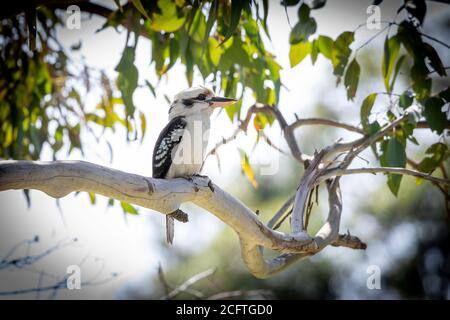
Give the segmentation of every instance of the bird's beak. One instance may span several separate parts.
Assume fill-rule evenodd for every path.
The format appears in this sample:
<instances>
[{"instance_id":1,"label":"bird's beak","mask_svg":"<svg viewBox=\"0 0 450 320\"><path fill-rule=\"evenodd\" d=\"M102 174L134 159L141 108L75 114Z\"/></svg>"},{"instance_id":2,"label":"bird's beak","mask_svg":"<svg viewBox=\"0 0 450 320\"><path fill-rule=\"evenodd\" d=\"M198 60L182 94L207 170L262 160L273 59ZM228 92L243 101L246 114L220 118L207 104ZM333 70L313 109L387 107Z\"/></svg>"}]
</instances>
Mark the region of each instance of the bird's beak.
<instances>
[{"instance_id":1,"label":"bird's beak","mask_svg":"<svg viewBox=\"0 0 450 320\"><path fill-rule=\"evenodd\" d=\"M235 99L223 97L216 97L218 96L208 99L207 101L211 107L225 107L229 105L231 105L237 102L237 100Z\"/></svg>"}]
</instances>

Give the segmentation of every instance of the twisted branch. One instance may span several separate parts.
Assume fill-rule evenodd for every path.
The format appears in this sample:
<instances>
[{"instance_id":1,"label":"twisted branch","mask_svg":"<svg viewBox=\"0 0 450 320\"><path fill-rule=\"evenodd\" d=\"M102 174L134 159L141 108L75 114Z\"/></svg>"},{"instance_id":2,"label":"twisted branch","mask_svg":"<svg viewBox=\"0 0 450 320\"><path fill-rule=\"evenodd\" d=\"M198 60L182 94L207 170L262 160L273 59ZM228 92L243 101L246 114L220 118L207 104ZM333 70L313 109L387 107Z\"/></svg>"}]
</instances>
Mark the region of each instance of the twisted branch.
<instances>
[{"instance_id":1,"label":"twisted branch","mask_svg":"<svg viewBox=\"0 0 450 320\"><path fill-rule=\"evenodd\" d=\"M270 221L268 225L264 224L255 213L237 199L217 186L211 189L206 178L194 177L191 183L185 179L162 180L132 174L81 161L34 162L30 161L0 161L0 191L11 189L33 189L40 190L55 198L63 197L71 192L80 191L91 192L134 204L168 214L178 209L183 202L191 202L203 208L216 216L236 232L240 240L242 257L251 273L260 278L266 278L286 268L299 260L318 253L327 246L341 246L354 249L365 249L366 245L357 237L349 235L339 235L340 220L342 211L342 202L339 184L341 176L348 174L380 172L415 175L436 183L448 185L450 181L403 168L370 168L348 169L354 158L368 147L397 128L408 116L407 112L371 136L366 135L353 141L343 143L337 142L310 156L302 153L295 138L293 129L298 128L298 124L288 125L280 111L276 108L257 104L250 109L238 129L242 131L246 130L253 113L264 112L273 115L278 121L294 158L305 164L305 170L296 193ZM312 189L323 181L327 182L329 212L327 220L314 236L310 236L307 232L304 219L308 197ZM293 203L291 226L291 233L278 232L273 228ZM278 257L267 261L262 253L265 248L281 253ZM335 155L342 152L347 153L338 166L330 168L334 163Z\"/></svg>"},{"instance_id":2,"label":"twisted branch","mask_svg":"<svg viewBox=\"0 0 450 320\"><path fill-rule=\"evenodd\" d=\"M277 251L283 254L313 254L324 248L324 239L328 242L338 246L344 244L337 239L337 233L339 226L339 219L330 219L313 239L305 234L287 234L273 230L264 224L254 212L233 196L215 185L213 193L208 185L208 179L200 177L194 177L192 182L181 179L162 180L136 175L82 161L63 161L45 162L23 161L0 161L0 191L14 189L33 189L40 190L53 197L60 198L72 192L80 191L91 192L151 209L166 214L175 211L183 202L191 202L205 209L216 216L234 230L241 240L242 254L247 265L255 276L262 277L274 274L265 272L266 267L262 265L255 266L253 256L255 247L265 248ZM330 207L330 214L335 216L336 204ZM332 233L326 234L331 229Z\"/></svg>"}]
</instances>

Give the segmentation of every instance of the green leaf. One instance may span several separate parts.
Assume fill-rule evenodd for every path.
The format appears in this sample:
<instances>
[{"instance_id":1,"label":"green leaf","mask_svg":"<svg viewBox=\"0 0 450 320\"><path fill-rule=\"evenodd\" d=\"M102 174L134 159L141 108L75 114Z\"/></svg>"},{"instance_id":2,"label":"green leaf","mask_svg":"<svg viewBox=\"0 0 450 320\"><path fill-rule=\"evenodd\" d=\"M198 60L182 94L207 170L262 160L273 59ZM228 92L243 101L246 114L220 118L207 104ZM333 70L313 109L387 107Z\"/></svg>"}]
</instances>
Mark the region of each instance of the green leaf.
<instances>
[{"instance_id":1,"label":"green leaf","mask_svg":"<svg viewBox=\"0 0 450 320\"><path fill-rule=\"evenodd\" d=\"M326 0L312 0L310 4L311 8L311 9L316 10L321 8L325 6L326 2Z\"/></svg>"},{"instance_id":2,"label":"green leaf","mask_svg":"<svg viewBox=\"0 0 450 320\"><path fill-rule=\"evenodd\" d=\"M293 67L300 63L311 51L312 46L310 42L301 42L290 46L289 58L291 67Z\"/></svg>"},{"instance_id":3,"label":"green leaf","mask_svg":"<svg viewBox=\"0 0 450 320\"><path fill-rule=\"evenodd\" d=\"M347 91L347 98L352 101L355 96L358 86L360 74L360 67L355 57L350 63L348 67L345 75L344 84Z\"/></svg>"},{"instance_id":4,"label":"green leaf","mask_svg":"<svg viewBox=\"0 0 450 320\"><path fill-rule=\"evenodd\" d=\"M251 166L247 155L244 151L240 150L241 156L241 167L243 172L249 181L255 189L258 187L258 184L256 180L255 174L252 167Z\"/></svg>"},{"instance_id":5,"label":"green leaf","mask_svg":"<svg viewBox=\"0 0 450 320\"><path fill-rule=\"evenodd\" d=\"M268 33L267 25L267 21L269 5L269 0L264 0L262 1L263 3L264 14L263 19L263 28L265 29L266 33L269 37L270 40L270 37Z\"/></svg>"},{"instance_id":6,"label":"green leaf","mask_svg":"<svg viewBox=\"0 0 450 320\"><path fill-rule=\"evenodd\" d=\"M431 97L425 101L423 114L426 120L429 125L431 130L436 131L439 135L444 131L447 122L446 115L441 109L444 104L443 100L437 97Z\"/></svg>"},{"instance_id":7,"label":"green leaf","mask_svg":"<svg viewBox=\"0 0 450 320\"><path fill-rule=\"evenodd\" d=\"M381 128L381 127L378 121L374 121L374 122L369 124L368 130L367 130L369 135L372 135L379 131Z\"/></svg>"},{"instance_id":8,"label":"green leaf","mask_svg":"<svg viewBox=\"0 0 450 320\"><path fill-rule=\"evenodd\" d=\"M259 130L263 130L266 126L268 124L270 124L272 119L270 119L268 115L264 113L257 113L254 118L254 126L257 131Z\"/></svg>"},{"instance_id":9,"label":"green leaf","mask_svg":"<svg viewBox=\"0 0 450 320\"><path fill-rule=\"evenodd\" d=\"M137 209L133 206L130 204L126 202L121 201L120 203L124 213L134 214L137 215L138 213Z\"/></svg>"},{"instance_id":10,"label":"green leaf","mask_svg":"<svg viewBox=\"0 0 450 320\"><path fill-rule=\"evenodd\" d=\"M408 0L410 1L405 1L405 6L408 13L417 19L417 20L422 26L425 17L426 11L426 2L423 0Z\"/></svg>"},{"instance_id":11,"label":"green leaf","mask_svg":"<svg viewBox=\"0 0 450 320\"><path fill-rule=\"evenodd\" d=\"M133 47L126 47L122 55L122 57L119 63L115 69L119 74L117 80L117 85L122 95L123 101L125 105L126 111L127 116L133 116L135 108L133 101L133 93L137 87L138 81L138 71L134 63L135 52Z\"/></svg>"},{"instance_id":12,"label":"green leaf","mask_svg":"<svg viewBox=\"0 0 450 320\"><path fill-rule=\"evenodd\" d=\"M147 86L150 90L154 98L155 97L156 99L156 92L154 86L147 80L145 80L145 82Z\"/></svg>"},{"instance_id":13,"label":"green leaf","mask_svg":"<svg viewBox=\"0 0 450 320\"><path fill-rule=\"evenodd\" d=\"M220 59L223 52L222 46L221 48L219 45L219 43L215 38L211 37L208 40L208 47L209 57L214 66L218 67Z\"/></svg>"},{"instance_id":14,"label":"green leaf","mask_svg":"<svg viewBox=\"0 0 450 320\"><path fill-rule=\"evenodd\" d=\"M301 1L299 0L282 0L281 3L281 5L286 6L295 6Z\"/></svg>"},{"instance_id":15,"label":"green leaf","mask_svg":"<svg viewBox=\"0 0 450 320\"><path fill-rule=\"evenodd\" d=\"M211 9L208 13L208 18L206 22L205 32L203 41L202 45L203 49L207 46L209 37L209 33L210 34L214 24L217 19L218 10L219 6L219 2L217 1L211 5Z\"/></svg>"},{"instance_id":16,"label":"green leaf","mask_svg":"<svg viewBox=\"0 0 450 320\"><path fill-rule=\"evenodd\" d=\"M116 5L120 11L121 12L123 12L123 8L121 4L120 5L120 0L114 0L114 1Z\"/></svg>"},{"instance_id":17,"label":"green leaf","mask_svg":"<svg viewBox=\"0 0 450 320\"><path fill-rule=\"evenodd\" d=\"M249 16L243 25L246 35L247 36L251 43L249 43L252 48L252 52L256 47L257 49L261 55L265 55L266 51L260 34L260 28L258 25L257 21L255 20L250 16Z\"/></svg>"},{"instance_id":18,"label":"green leaf","mask_svg":"<svg viewBox=\"0 0 450 320\"><path fill-rule=\"evenodd\" d=\"M304 22L308 20L310 17L310 7L304 3L301 3L303 4L299 7L298 14L299 20Z\"/></svg>"},{"instance_id":19,"label":"green leaf","mask_svg":"<svg viewBox=\"0 0 450 320\"><path fill-rule=\"evenodd\" d=\"M205 17L202 12L201 10L197 10L189 30L189 37L195 41L199 43L203 43L204 39L208 36L206 33L206 27L207 29Z\"/></svg>"},{"instance_id":20,"label":"green leaf","mask_svg":"<svg viewBox=\"0 0 450 320\"><path fill-rule=\"evenodd\" d=\"M400 48L400 44L399 40L397 36L393 36L390 38L386 37L384 45L384 52L382 62L382 74L384 81L385 87L388 92L391 92L391 88L390 83L392 72L394 69L395 63L397 59L399 52Z\"/></svg>"},{"instance_id":21,"label":"green leaf","mask_svg":"<svg viewBox=\"0 0 450 320\"><path fill-rule=\"evenodd\" d=\"M360 115L361 121L364 131L369 133L369 117L373 106L377 96L377 93L372 93L365 98L361 106Z\"/></svg>"},{"instance_id":22,"label":"green leaf","mask_svg":"<svg viewBox=\"0 0 450 320\"><path fill-rule=\"evenodd\" d=\"M441 76L446 76L446 71L444 66L438 54L434 48L430 45L428 43L424 43L425 49L426 54L429 59L430 64L433 69Z\"/></svg>"},{"instance_id":23,"label":"green leaf","mask_svg":"<svg viewBox=\"0 0 450 320\"><path fill-rule=\"evenodd\" d=\"M444 160L448 157L448 148L446 144L440 143L435 143L427 149L425 153L430 156L424 158L418 165L418 170L422 172L428 173L432 173L442 162Z\"/></svg>"},{"instance_id":24,"label":"green leaf","mask_svg":"<svg viewBox=\"0 0 450 320\"><path fill-rule=\"evenodd\" d=\"M96 194L91 192L88 192L89 198L90 198L90 202L91 204L95 204L96 202Z\"/></svg>"},{"instance_id":25,"label":"green leaf","mask_svg":"<svg viewBox=\"0 0 450 320\"><path fill-rule=\"evenodd\" d=\"M170 53L169 54L170 61L165 72L167 72L170 68L174 66L177 60L178 60L179 54L180 49L178 40L176 38L172 38L170 42L169 49Z\"/></svg>"},{"instance_id":26,"label":"green leaf","mask_svg":"<svg viewBox=\"0 0 450 320\"><path fill-rule=\"evenodd\" d=\"M190 49L186 51L185 58L186 76L188 83L189 84L187 85L192 86L193 81L193 77L194 59Z\"/></svg>"},{"instance_id":27,"label":"green leaf","mask_svg":"<svg viewBox=\"0 0 450 320\"><path fill-rule=\"evenodd\" d=\"M220 65L221 71L227 71L236 64L238 64L242 67L254 68L254 62L251 57L250 53L248 51L248 45L242 41L239 37L233 37L231 45L227 48L221 57L220 61Z\"/></svg>"},{"instance_id":28,"label":"green leaf","mask_svg":"<svg viewBox=\"0 0 450 320\"><path fill-rule=\"evenodd\" d=\"M396 167L405 168L406 164L406 158L405 145L400 142L396 137L392 137L388 140L384 140L381 146L382 153L380 157L380 164L384 167ZM394 195L397 196L400 185L402 179L402 175L388 174L388 181L387 183L389 188Z\"/></svg>"},{"instance_id":29,"label":"green leaf","mask_svg":"<svg viewBox=\"0 0 450 320\"><path fill-rule=\"evenodd\" d=\"M446 101L446 102L450 102L450 87L447 87L447 88L443 90L439 93L439 97L440 97Z\"/></svg>"},{"instance_id":30,"label":"green leaf","mask_svg":"<svg viewBox=\"0 0 450 320\"><path fill-rule=\"evenodd\" d=\"M338 84L340 81L340 79L343 74L348 61L348 59L352 51L350 48L350 44L354 41L354 32L349 32L347 31L340 34L333 43L333 47L331 53L331 58L332 64L334 69L333 72L338 78Z\"/></svg>"},{"instance_id":31,"label":"green leaf","mask_svg":"<svg viewBox=\"0 0 450 320\"><path fill-rule=\"evenodd\" d=\"M318 49L318 50L322 55L328 59L331 59L332 55L333 44L333 40L329 37L327 36L319 35L319 37L315 40L314 41L315 45Z\"/></svg>"},{"instance_id":32,"label":"green leaf","mask_svg":"<svg viewBox=\"0 0 450 320\"><path fill-rule=\"evenodd\" d=\"M408 108L413 103L414 99L412 92L409 90L407 90L400 96L399 101L399 106L404 109Z\"/></svg>"},{"instance_id":33,"label":"green leaf","mask_svg":"<svg viewBox=\"0 0 450 320\"><path fill-rule=\"evenodd\" d=\"M140 0L131 0L133 4L136 8L146 19L150 20L150 18L147 13L142 4ZM120 3L118 4L119 8L121 8ZM117 5L117 2L116 3Z\"/></svg>"},{"instance_id":34,"label":"green leaf","mask_svg":"<svg viewBox=\"0 0 450 320\"><path fill-rule=\"evenodd\" d=\"M145 136L147 123L146 120L145 114L142 112L140 112L140 116L141 130L141 144Z\"/></svg>"},{"instance_id":35,"label":"green leaf","mask_svg":"<svg viewBox=\"0 0 450 320\"><path fill-rule=\"evenodd\" d=\"M310 55L312 64L314 65L317 60L319 52L318 46L316 41L314 40L312 43L311 51Z\"/></svg>"},{"instance_id":36,"label":"green leaf","mask_svg":"<svg viewBox=\"0 0 450 320\"><path fill-rule=\"evenodd\" d=\"M221 44L222 44L228 40L233 34L237 28L241 17L241 13L245 6L248 5L248 0L244 0L240 1L232 1L231 4L231 10L230 23L228 27L228 31L226 32L225 37L222 41Z\"/></svg>"},{"instance_id":37,"label":"green leaf","mask_svg":"<svg viewBox=\"0 0 450 320\"><path fill-rule=\"evenodd\" d=\"M415 80L412 86L412 88L416 95L415 97L417 101L422 102L429 98L431 90L432 82L433 81L429 78L422 78Z\"/></svg>"},{"instance_id":38,"label":"green leaf","mask_svg":"<svg viewBox=\"0 0 450 320\"><path fill-rule=\"evenodd\" d=\"M291 45L296 44L303 41L307 41L310 35L314 34L316 32L317 26L315 19L311 18L308 18L304 21L300 20L294 27L291 31L289 40Z\"/></svg>"},{"instance_id":39,"label":"green leaf","mask_svg":"<svg viewBox=\"0 0 450 320\"><path fill-rule=\"evenodd\" d=\"M391 92L394 88L394 86L398 75L400 71L404 61L405 61L406 55L402 55L397 61L396 65L392 78L390 85Z\"/></svg>"},{"instance_id":40,"label":"green leaf","mask_svg":"<svg viewBox=\"0 0 450 320\"><path fill-rule=\"evenodd\" d=\"M158 7L160 8L161 14L155 13L152 16L150 28L156 31L174 32L182 27L185 21L185 17L178 17L177 11L176 4L170 0L158 0Z\"/></svg>"}]
</instances>

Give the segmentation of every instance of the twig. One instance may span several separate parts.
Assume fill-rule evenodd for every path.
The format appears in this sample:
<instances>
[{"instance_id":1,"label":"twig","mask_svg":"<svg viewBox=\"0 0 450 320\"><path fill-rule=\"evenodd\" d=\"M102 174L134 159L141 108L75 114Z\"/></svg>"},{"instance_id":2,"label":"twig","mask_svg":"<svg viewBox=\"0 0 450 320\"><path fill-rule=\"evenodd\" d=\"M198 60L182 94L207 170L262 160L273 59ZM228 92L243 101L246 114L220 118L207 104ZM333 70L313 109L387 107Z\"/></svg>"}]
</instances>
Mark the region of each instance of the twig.
<instances>
[{"instance_id":1,"label":"twig","mask_svg":"<svg viewBox=\"0 0 450 320\"><path fill-rule=\"evenodd\" d=\"M211 275L215 272L215 269L209 269L207 270L197 274L190 278L178 287L173 290L168 294L164 297L160 299L162 300L167 299L171 299L173 298L182 292L185 292L189 287L193 285L199 281L210 276Z\"/></svg>"},{"instance_id":2,"label":"twig","mask_svg":"<svg viewBox=\"0 0 450 320\"><path fill-rule=\"evenodd\" d=\"M240 297L261 297L265 298L265 297L269 298L273 297L273 292L270 290L264 289L260 289L262 290L240 290L223 292L215 294L206 298L206 300L219 300L230 299Z\"/></svg>"},{"instance_id":3,"label":"twig","mask_svg":"<svg viewBox=\"0 0 450 320\"><path fill-rule=\"evenodd\" d=\"M364 135L366 134L363 129L340 121L328 119L320 118L302 118L304 119L299 118L289 126L291 131L292 130L297 128L301 126L312 125L323 125L328 126L345 129L349 131L358 133Z\"/></svg>"},{"instance_id":4,"label":"twig","mask_svg":"<svg viewBox=\"0 0 450 320\"><path fill-rule=\"evenodd\" d=\"M408 175L417 177L437 183L445 185L450 185L450 179L444 179L433 176L429 174L416 171L404 168L388 167L372 167L368 168L363 168L341 169L339 168L327 170L320 178L321 182L322 181L334 176L341 176L355 174L369 173L374 174L378 173L393 174Z\"/></svg>"},{"instance_id":5,"label":"twig","mask_svg":"<svg viewBox=\"0 0 450 320\"><path fill-rule=\"evenodd\" d=\"M292 204L294 202L295 196L295 195L294 195L290 197L270 220L267 225L269 228L273 228L274 226L277 222L289 208Z\"/></svg>"}]
</instances>

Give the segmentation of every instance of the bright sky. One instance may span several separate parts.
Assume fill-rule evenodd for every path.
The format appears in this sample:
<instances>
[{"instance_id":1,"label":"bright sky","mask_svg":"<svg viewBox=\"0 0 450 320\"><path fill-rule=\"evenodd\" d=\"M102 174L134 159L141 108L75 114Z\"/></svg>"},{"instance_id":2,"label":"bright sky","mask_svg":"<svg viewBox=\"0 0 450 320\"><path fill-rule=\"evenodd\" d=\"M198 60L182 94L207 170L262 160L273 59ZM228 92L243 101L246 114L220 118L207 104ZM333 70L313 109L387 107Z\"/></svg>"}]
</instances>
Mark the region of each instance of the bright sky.
<instances>
[{"instance_id":1,"label":"bright sky","mask_svg":"<svg viewBox=\"0 0 450 320\"><path fill-rule=\"evenodd\" d=\"M106 211L106 200L98 196L96 205L90 205L87 194L70 195L60 200L62 216L53 199L40 192L31 191L32 206L28 210L21 191L0 192L1 213L0 228L0 256L18 242L39 235L41 241L33 245L31 253L37 254L64 239L77 238L78 242L48 256L45 261L36 264L37 269L44 268L48 272L62 277L68 265L84 262L82 266L82 279L87 282L101 270L101 275L97 280L106 279L113 271L121 274L117 279L100 286L60 292L57 297L72 298L116 298L122 287L131 281L137 283L150 274L155 274L159 261L167 268L174 262L170 260L170 250L201 251L224 225L214 217L189 205L190 220L188 224L177 223L174 247L164 245L163 216L143 209L139 216L127 216L126 223L121 209L117 206ZM346 101L344 89L334 90L335 79L331 74L329 63L320 58L313 68L308 58L292 70L289 66L288 53L288 37L290 28L286 20L284 10L278 1L270 2L269 27L273 42L269 46L283 67L282 80L289 90L281 89L280 106L288 120L292 120L294 111L303 117L317 115L313 107L319 100L330 106L337 115L345 108L345 120L358 122L358 108ZM110 164L106 145L96 145L95 141L87 141L84 159L80 154L74 153L69 159L82 159L129 172L151 176L151 157L153 146L159 132L167 122L168 105L162 94L171 96L187 87L183 67L178 63L157 88L158 98L154 98L147 88L138 89L133 98L138 109L146 114L148 121L147 134L142 144L135 142L126 143L122 130L106 134L114 147L114 159ZM112 76L124 46L125 35L110 29L95 33L104 20L96 17L82 22L82 30L59 30L59 37L67 47L82 40L81 53L92 67L105 70ZM334 38L344 30L353 30L367 19L366 8L373 1L328 1L326 8L312 12L318 23L318 34L325 34ZM232 185L234 177L240 174L238 146L250 152L254 141L251 135L239 139L220 150L222 172L218 172L216 159L209 159L204 171L219 185L233 192ZM37 286L39 273L14 270L0 273L0 291ZM155 84L157 80L149 63L151 49L149 41L141 38L137 50L136 64L139 70L141 84L146 79ZM213 115L211 146L233 132L234 127L224 114ZM251 163L263 164L274 160L277 154L262 143L251 156ZM352 181L358 181L358 188L350 189L357 195L363 195L378 187L373 182L385 182L381 176L370 181L349 179L344 188L349 187ZM376 32L361 28L356 35L356 47ZM98 91L85 96L86 108L94 108L98 98ZM382 20L390 20L395 10L389 9L388 4L383 4ZM347 201L343 225L347 222L355 205ZM273 142L281 143L279 130L275 127L270 132ZM372 89L369 85L358 97L356 104ZM244 106L249 108L253 101L247 94L244 100ZM50 150L44 150L42 160L51 160ZM295 11L289 11L291 22L295 23L297 18ZM43 277L42 285L54 283L54 279ZM196 74L194 84L203 84L202 79ZM371 224L361 220L369 234ZM314 141L307 141L309 148L320 147L314 145ZM389 1L396 9L401 1ZM329 95L323 96L325 88L330 88ZM36 295L26 295L32 299Z\"/></svg>"}]
</instances>

